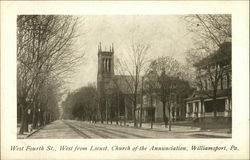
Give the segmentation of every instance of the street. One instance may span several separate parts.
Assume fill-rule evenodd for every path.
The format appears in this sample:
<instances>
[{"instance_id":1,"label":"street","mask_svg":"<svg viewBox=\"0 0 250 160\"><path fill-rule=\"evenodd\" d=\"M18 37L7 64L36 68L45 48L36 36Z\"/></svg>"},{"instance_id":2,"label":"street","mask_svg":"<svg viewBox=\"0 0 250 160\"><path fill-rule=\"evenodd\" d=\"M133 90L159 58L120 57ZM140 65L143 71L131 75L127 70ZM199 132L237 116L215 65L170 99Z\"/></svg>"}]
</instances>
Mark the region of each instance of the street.
<instances>
[{"instance_id":1,"label":"street","mask_svg":"<svg viewBox=\"0 0 250 160\"><path fill-rule=\"evenodd\" d=\"M32 139L65 139L98 138L110 139L119 138L141 139L148 138L228 138L228 137L217 135L205 134L204 131L171 131L163 130L165 131L147 129L143 128L143 129L139 128L127 127L116 125L96 123L97 124L87 122L71 120L57 120L39 130L27 138Z\"/></svg>"}]
</instances>

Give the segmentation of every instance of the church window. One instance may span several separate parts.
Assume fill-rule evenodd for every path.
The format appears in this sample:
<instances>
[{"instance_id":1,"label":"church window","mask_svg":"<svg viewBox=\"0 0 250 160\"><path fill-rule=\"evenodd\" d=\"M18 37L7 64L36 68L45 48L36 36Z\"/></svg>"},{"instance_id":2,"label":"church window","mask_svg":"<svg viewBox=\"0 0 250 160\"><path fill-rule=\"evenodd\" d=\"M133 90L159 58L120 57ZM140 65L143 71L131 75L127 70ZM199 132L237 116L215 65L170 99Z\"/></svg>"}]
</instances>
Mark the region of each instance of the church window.
<instances>
[{"instance_id":1,"label":"church window","mask_svg":"<svg viewBox=\"0 0 250 160\"><path fill-rule=\"evenodd\" d=\"M107 59L107 71L110 72L110 59Z\"/></svg>"},{"instance_id":2,"label":"church window","mask_svg":"<svg viewBox=\"0 0 250 160\"><path fill-rule=\"evenodd\" d=\"M109 59L109 73L111 70L111 59Z\"/></svg>"},{"instance_id":3,"label":"church window","mask_svg":"<svg viewBox=\"0 0 250 160\"><path fill-rule=\"evenodd\" d=\"M105 59L105 72L107 72L107 59Z\"/></svg>"},{"instance_id":4,"label":"church window","mask_svg":"<svg viewBox=\"0 0 250 160\"><path fill-rule=\"evenodd\" d=\"M105 64L105 59L103 59L103 71L105 72L106 65Z\"/></svg>"}]
</instances>

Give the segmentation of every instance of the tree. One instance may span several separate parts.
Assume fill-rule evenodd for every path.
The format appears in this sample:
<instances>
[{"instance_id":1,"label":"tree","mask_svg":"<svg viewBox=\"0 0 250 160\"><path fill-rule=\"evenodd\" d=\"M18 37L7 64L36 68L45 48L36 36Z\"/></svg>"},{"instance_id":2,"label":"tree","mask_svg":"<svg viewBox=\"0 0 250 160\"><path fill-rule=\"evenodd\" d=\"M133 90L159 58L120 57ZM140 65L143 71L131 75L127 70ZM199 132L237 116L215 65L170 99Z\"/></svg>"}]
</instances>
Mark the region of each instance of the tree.
<instances>
[{"instance_id":1,"label":"tree","mask_svg":"<svg viewBox=\"0 0 250 160\"><path fill-rule=\"evenodd\" d=\"M91 122L92 121L96 122L98 118L98 105L97 100L98 100L97 96L98 96L96 87L94 84L90 84L87 86L85 86L69 94L63 103L63 118L68 119L73 119L86 120Z\"/></svg>"},{"instance_id":2,"label":"tree","mask_svg":"<svg viewBox=\"0 0 250 160\"><path fill-rule=\"evenodd\" d=\"M227 14L216 14L210 15L212 14L208 14L200 15L196 14L194 15L190 15L182 17L186 20L188 30L196 35L195 37L196 45L200 47L197 48L204 49L208 52L210 52L216 49L216 48L220 48L223 43L226 42L230 41L231 42L232 35L231 22L231 15Z\"/></svg>"},{"instance_id":3,"label":"tree","mask_svg":"<svg viewBox=\"0 0 250 160\"><path fill-rule=\"evenodd\" d=\"M171 110L172 106L177 99L176 97L184 91L180 89L184 89L183 84L188 86L188 83L180 83L185 80L185 76L183 68L181 64L173 58L171 57L160 57L155 60L151 62L150 66L149 66L151 71L155 76L157 81L155 83L155 91L160 98L161 101L163 105L163 119L165 123L166 128L169 120L169 130L171 130ZM166 112L166 105L169 113L168 118L170 119L167 119Z\"/></svg>"},{"instance_id":4,"label":"tree","mask_svg":"<svg viewBox=\"0 0 250 160\"><path fill-rule=\"evenodd\" d=\"M17 90L17 107L20 107L21 115L21 124L20 133L21 135L26 127L27 129L26 118L26 111L39 103L34 101L39 99L40 90L51 79L58 79L60 81L67 76L80 61L83 55L77 55L72 48L73 43L77 34L76 35L77 18L70 16L37 15L21 15L17 17Z\"/></svg>"},{"instance_id":5,"label":"tree","mask_svg":"<svg viewBox=\"0 0 250 160\"><path fill-rule=\"evenodd\" d=\"M141 80L140 76L144 74L143 73L148 62L149 48L150 50L151 45L150 41L145 37L143 37L143 35L142 30L139 29L135 27L135 28L131 29L130 33L131 35L128 53L128 58L124 58L117 59L116 64L116 69L120 75L130 75L128 76L124 76L124 79L127 85L127 88L131 94L127 96L133 103L133 113L134 127L137 127L137 122L135 114L136 114L136 109L138 101L138 96L139 92L138 88L141 81Z\"/></svg>"},{"instance_id":6,"label":"tree","mask_svg":"<svg viewBox=\"0 0 250 160\"><path fill-rule=\"evenodd\" d=\"M157 77L156 72L155 72L151 70L147 70L147 71L144 76L142 84L143 82L144 86L143 84L142 98L144 93L148 98L149 96L150 102L150 107L153 107L153 98L157 98L153 96L156 96L157 88L158 87L157 84ZM153 121L154 123L153 115L151 115L151 130L153 127ZM141 108L141 113L140 117L142 118L142 110Z\"/></svg>"}]
</instances>

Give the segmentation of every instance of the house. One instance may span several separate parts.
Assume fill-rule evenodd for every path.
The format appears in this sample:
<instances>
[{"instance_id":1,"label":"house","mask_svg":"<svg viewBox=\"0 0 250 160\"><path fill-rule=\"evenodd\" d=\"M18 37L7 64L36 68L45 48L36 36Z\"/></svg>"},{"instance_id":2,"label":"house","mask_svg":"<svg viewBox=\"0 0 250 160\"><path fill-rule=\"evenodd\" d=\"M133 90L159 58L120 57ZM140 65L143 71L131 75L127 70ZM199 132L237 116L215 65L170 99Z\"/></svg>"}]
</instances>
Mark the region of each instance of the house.
<instances>
[{"instance_id":1,"label":"house","mask_svg":"<svg viewBox=\"0 0 250 160\"><path fill-rule=\"evenodd\" d=\"M219 48L214 53L207 57L194 64L197 72L196 80L197 80L196 90L193 95L186 99L186 119L196 119L208 121L212 121L216 119L225 120L231 120L232 114L231 115L232 107L232 96L231 89L232 91L231 83L232 79L231 62L231 42L226 42L221 44Z\"/></svg>"}]
</instances>

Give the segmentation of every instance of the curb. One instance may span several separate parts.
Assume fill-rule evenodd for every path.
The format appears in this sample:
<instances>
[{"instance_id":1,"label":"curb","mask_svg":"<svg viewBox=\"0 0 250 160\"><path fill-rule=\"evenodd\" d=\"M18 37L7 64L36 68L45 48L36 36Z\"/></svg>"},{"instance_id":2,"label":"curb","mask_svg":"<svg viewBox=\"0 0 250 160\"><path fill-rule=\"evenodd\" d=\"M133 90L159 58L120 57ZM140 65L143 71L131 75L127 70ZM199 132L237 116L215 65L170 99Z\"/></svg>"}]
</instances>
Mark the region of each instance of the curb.
<instances>
[{"instance_id":1,"label":"curb","mask_svg":"<svg viewBox=\"0 0 250 160\"><path fill-rule=\"evenodd\" d=\"M43 127L40 127L36 130L27 135L24 139L28 138L29 137L35 133L37 132L45 126L41 126Z\"/></svg>"},{"instance_id":2,"label":"curb","mask_svg":"<svg viewBox=\"0 0 250 160\"><path fill-rule=\"evenodd\" d=\"M208 136L212 138L232 138L232 136L228 135L212 134L208 133L210 134L205 133L201 133L199 134L194 134L192 135L201 136Z\"/></svg>"},{"instance_id":3,"label":"curb","mask_svg":"<svg viewBox=\"0 0 250 160\"><path fill-rule=\"evenodd\" d=\"M123 126L117 125L118 126L125 128L132 128L140 130L149 130L158 132L179 132L177 131L172 130L170 131L168 129L164 130L166 129L160 129L154 128L150 129L152 128L147 128L141 127L143 128L130 126L125 126L121 125ZM199 129L198 127L197 130L188 129L190 130L188 131L201 131L200 127ZM117 126L113 124L105 124L103 125L108 125L113 126L111 125Z\"/></svg>"}]
</instances>

